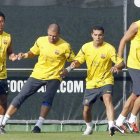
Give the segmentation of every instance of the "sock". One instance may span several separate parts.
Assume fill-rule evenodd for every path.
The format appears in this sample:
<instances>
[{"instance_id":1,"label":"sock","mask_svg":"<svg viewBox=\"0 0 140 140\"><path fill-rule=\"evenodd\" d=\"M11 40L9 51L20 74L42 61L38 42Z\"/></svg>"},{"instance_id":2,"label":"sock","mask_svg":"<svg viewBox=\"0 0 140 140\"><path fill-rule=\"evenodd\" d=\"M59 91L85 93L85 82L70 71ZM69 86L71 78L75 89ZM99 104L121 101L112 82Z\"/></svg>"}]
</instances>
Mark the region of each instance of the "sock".
<instances>
[{"instance_id":1,"label":"sock","mask_svg":"<svg viewBox=\"0 0 140 140\"><path fill-rule=\"evenodd\" d=\"M45 119L44 118L40 116L36 124L34 125L37 126L40 128L42 127L42 123L43 124Z\"/></svg>"},{"instance_id":2,"label":"sock","mask_svg":"<svg viewBox=\"0 0 140 140\"><path fill-rule=\"evenodd\" d=\"M5 126L7 122L10 118L11 117L7 114L6 113L1 124L3 126Z\"/></svg>"},{"instance_id":3,"label":"sock","mask_svg":"<svg viewBox=\"0 0 140 140\"><path fill-rule=\"evenodd\" d=\"M108 121L109 129L113 127L114 125L114 121Z\"/></svg>"},{"instance_id":4,"label":"sock","mask_svg":"<svg viewBox=\"0 0 140 140\"><path fill-rule=\"evenodd\" d=\"M0 127L1 125L1 124L3 120L4 115L0 115Z\"/></svg>"},{"instance_id":5,"label":"sock","mask_svg":"<svg viewBox=\"0 0 140 140\"><path fill-rule=\"evenodd\" d=\"M136 121L136 116L131 113L130 117L128 122L131 124L131 123L135 123Z\"/></svg>"},{"instance_id":6,"label":"sock","mask_svg":"<svg viewBox=\"0 0 140 140\"><path fill-rule=\"evenodd\" d=\"M124 121L125 121L126 117L125 117L120 114L116 121L116 125L119 126L123 125Z\"/></svg>"},{"instance_id":7,"label":"sock","mask_svg":"<svg viewBox=\"0 0 140 140\"><path fill-rule=\"evenodd\" d=\"M91 122L87 122L89 123L86 123L87 128L92 128L93 127L93 123Z\"/></svg>"}]
</instances>

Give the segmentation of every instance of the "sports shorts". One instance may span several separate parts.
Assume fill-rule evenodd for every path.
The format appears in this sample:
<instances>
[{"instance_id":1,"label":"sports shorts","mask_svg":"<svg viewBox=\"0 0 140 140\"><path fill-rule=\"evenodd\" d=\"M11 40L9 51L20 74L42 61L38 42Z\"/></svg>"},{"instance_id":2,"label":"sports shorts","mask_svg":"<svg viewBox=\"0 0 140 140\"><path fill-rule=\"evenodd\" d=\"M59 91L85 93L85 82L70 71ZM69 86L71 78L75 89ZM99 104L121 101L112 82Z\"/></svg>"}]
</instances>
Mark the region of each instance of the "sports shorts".
<instances>
[{"instance_id":1,"label":"sports shorts","mask_svg":"<svg viewBox=\"0 0 140 140\"><path fill-rule=\"evenodd\" d=\"M8 86L7 79L1 79L0 82L0 95L4 95L3 94L7 95L8 93Z\"/></svg>"},{"instance_id":2,"label":"sports shorts","mask_svg":"<svg viewBox=\"0 0 140 140\"><path fill-rule=\"evenodd\" d=\"M89 105L95 103L98 98L100 98L102 100L103 93L104 94L111 94L112 96L113 92L113 85L109 84L110 85L106 85L104 86L99 88L87 89L86 88L83 100L83 105Z\"/></svg>"},{"instance_id":3,"label":"sports shorts","mask_svg":"<svg viewBox=\"0 0 140 140\"><path fill-rule=\"evenodd\" d=\"M132 91L135 95L139 96L140 94L140 70L136 69L128 68L128 71L132 80Z\"/></svg>"}]
</instances>

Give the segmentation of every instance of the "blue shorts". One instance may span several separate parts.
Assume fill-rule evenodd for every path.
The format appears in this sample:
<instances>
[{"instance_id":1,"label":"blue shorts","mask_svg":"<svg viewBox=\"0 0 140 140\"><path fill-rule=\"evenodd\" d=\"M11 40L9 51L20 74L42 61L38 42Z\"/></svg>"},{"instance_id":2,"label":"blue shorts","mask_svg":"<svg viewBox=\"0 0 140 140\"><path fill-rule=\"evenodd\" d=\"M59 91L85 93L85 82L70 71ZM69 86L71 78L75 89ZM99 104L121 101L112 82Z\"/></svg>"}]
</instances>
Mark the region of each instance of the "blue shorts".
<instances>
[{"instance_id":1,"label":"blue shorts","mask_svg":"<svg viewBox=\"0 0 140 140\"><path fill-rule=\"evenodd\" d=\"M7 79L1 79L0 82L0 95L4 94L7 95L8 93L8 86Z\"/></svg>"},{"instance_id":2,"label":"blue shorts","mask_svg":"<svg viewBox=\"0 0 140 140\"><path fill-rule=\"evenodd\" d=\"M112 94L113 92L113 85L106 85L104 86L99 88L87 89L86 88L83 101L83 105L89 105L95 103L98 98L100 98L102 100L103 93L104 94Z\"/></svg>"},{"instance_id":3,"label":"blue shorts","mask_svg":"<svg viewBox=\"0 0 140 140\"><path fill-rule=\"evenodd\" d=\"M132 87L132 91L135 95L140 96L140 70L136 69L128 68L128 71L132 80L133 86Z\"/></svg>"}]
</instances>

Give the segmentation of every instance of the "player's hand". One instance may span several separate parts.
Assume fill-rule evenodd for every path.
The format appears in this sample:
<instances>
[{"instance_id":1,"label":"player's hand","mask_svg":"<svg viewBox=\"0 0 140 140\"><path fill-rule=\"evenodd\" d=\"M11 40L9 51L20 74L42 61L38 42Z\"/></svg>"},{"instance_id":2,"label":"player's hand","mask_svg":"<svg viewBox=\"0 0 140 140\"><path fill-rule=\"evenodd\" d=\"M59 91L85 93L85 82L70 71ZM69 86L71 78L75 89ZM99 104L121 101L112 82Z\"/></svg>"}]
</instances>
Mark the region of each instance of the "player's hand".
<instances>
[{"instance_id":1,"label":"player's hand","mask_svg":"<svg viewBox=\"0 0 140 140\"><path fill-rule=\"evenodd\" d=\"M65 78L67 76L68 72L68 71L65 67L60 73L61 78Z\"/></svg>"},{"instance_id":2,"label":"player's hand","mask_svg":"<svg viewBox=\"0 0 140 140\"><path fill-rule=\"evenodd\" d=\"M115 66L113 66L110 71L113 73L117 73L117 75L120 70Z\"/></svg>"},{"instance_id":3,"label":"player's hand","mask_svg":"<svg viewBox=\"0 0 140 140\"><path fill-rule=\"evenodd\" d=\"M18 60L20 60L24 58L27 58L28 56L27 57L28 53L22 53L22 52L18 54Z\"/></svg>"},{"instance_id":4,"label":"player's hand","mask_svg":"<svg viewBox=\"0 0 140 140\"><path fill-rule=\"evenodd\" d=\"M73 70L76 66L76 61L74 62L72 62L70 66Z\"/></svg>"},{"instance_id":5,"label":"player's hand","mask_svg":"<svg viewBox=\"0 0 140 140\"><path fill-rule=\"evenodd\" d=\"M18 55L17 55L13 53L9 55L9 60L14 61L18 59Z\"/></svg>"}]
</instances>

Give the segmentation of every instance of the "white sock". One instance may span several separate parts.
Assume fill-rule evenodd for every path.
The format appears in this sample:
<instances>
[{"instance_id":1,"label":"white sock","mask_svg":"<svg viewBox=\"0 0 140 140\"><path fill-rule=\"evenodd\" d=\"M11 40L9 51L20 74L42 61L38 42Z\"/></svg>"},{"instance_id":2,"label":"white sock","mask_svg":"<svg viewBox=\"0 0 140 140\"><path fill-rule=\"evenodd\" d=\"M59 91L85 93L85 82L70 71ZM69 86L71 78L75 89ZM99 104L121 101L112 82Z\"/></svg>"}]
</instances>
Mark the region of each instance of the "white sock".
<instances>
[{"instance_id":1,"label":"white sock","mask_svg":"<svg viewBox=\"0 0 140 140\"><path fill-rule=\"evenodd\" d=\"M4 115L0 115L0 127L1 125L1 124L3 120Z\"/></svg>"},{"instance_id":2,"label":"white sock","mask_svg":"<svg viewBox=\"0 0 140 140\"><path fill-rule=\"evenodd\" d=\"M45 119L44 118L40 116L36 124L34 125L37 126L40 128L42 127L42 123L43 124Z\"/></svg>"},{"instance_id":3,"label":"white sock","mask_svg":"<svg viewBox=\"0 0 140 140\"><path fill-rule=\"evenodd\" d=\"M5 115L1 124L3 125L1 126L5 126L7 122L10 118L11 117L7 114L5 114Z\"/></svg>"},{"instance_id":4,"label":"white sock","mask_svg":"<svg viewBox=\"0 0 140 140\"><path fill-rule=\"evenodd\" d=\"M87 122L89 123L86 123L87 128L92 128L93 127L93 123L91 122Z\"/></svg>"},{"instance_id":5,"label":"white sock","mask_svg":"<svg viewBox=\"0 0 140 140\"><path fill-rule=\"evenodd\" d=\"M114 126L114 121L108 121L109 129Z\"/></svg>"},{"instance_id":6,"label":"white sock","mask_svg":"<svg viewBox=\"0 0 140 140\"><path fill-rule=\"evenodd\" d=\"M124 121L125 121L126 117L125 117L120 114L116 121L116 125L119 126L123 125Z\"/></svg>"},{"instance_id":7,"label":"white sock","mask_svg":"<svg viewBox=\"0 0 140 140\"><path fill-rule=\"evenodd\" d=\"M131 113L128 123L129 122L130 124L136 122L136 116Z\"/></svg>"}]
</instances>

